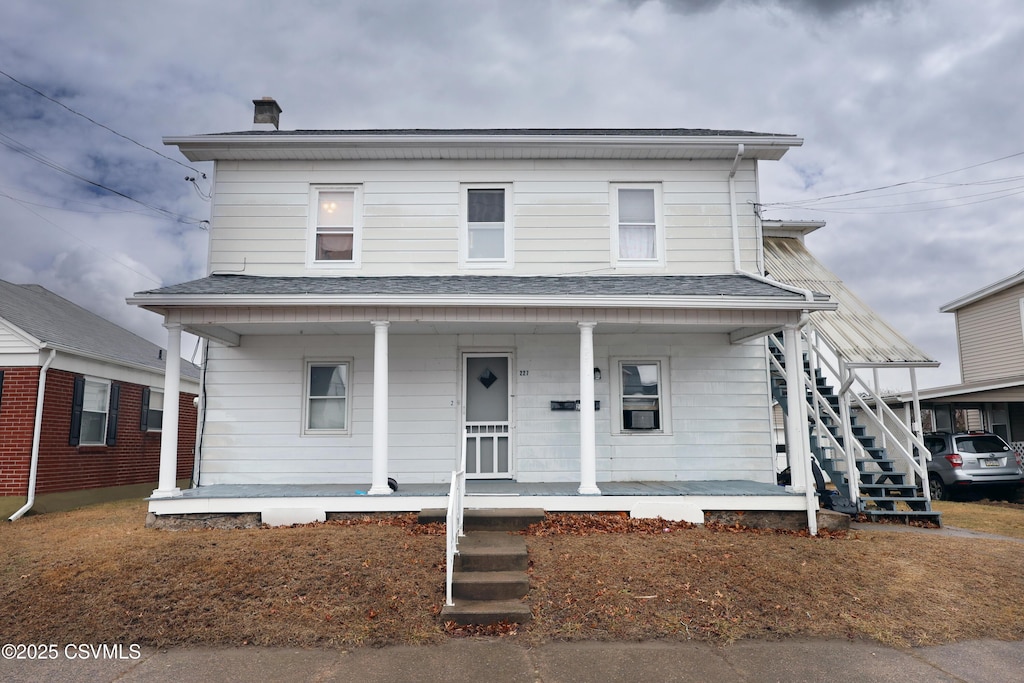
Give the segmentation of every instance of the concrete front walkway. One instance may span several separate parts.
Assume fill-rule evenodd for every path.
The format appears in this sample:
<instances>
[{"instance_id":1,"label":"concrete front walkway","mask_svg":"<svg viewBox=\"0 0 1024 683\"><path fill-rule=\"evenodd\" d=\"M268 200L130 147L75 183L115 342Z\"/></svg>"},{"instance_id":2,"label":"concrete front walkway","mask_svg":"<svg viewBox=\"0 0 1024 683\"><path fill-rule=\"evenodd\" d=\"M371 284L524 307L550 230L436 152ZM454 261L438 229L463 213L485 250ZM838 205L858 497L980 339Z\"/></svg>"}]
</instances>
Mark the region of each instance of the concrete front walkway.
<instances>
[{"instance_id":1,"label":"concrete front walkway","mask_svg":"<svg viewBox=\"0 0 1024 683\"><path fill-rule=\"evenodd\" d=\"M748 641L722 647L698 643L553 643L534 648L524 647L510 640L452 640L441 646L366 648L347 650L312 650L285 648L185 648L162 651L144 648L138 660L102 661L60 658L52 661L0 661L0 679L8 683L36 681L50 683L80 681L125 683L202 681L239 682L290 681L357 681L365 683L408 681L559 683L633 681L757 682L862 681L904 683L908 681L955 681L971 683L1002 683L1019 679L1024 667L1024 644L1019 642L977 641L935 647L895 649L864 641L791 640L780 642Z\"/></svg>"}]
</instances>

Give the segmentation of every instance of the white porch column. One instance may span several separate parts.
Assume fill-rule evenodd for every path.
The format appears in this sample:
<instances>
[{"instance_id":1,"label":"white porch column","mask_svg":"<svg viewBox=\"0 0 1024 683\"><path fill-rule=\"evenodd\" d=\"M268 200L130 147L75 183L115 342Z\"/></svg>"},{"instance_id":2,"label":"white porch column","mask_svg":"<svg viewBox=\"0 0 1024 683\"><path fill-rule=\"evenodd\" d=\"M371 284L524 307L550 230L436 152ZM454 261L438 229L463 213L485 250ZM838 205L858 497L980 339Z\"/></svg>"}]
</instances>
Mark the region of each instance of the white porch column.
<instances>
[{"instance_id":1,"label":"white porch column","mask_svg":"<svg viewBox=\"0 0 1024 683\"><path fill-rule=\"evenodd\" d=\"M151 495L155 498L160 498L180 496L181 492L176 483L179 418L180 381L181 361L181 341L182 325L164 323L165 327L168 331L168 337L165 364L164 401L158 487Z\"/></svg>"},{"instance_id":2,"label":"white porch column","mask_svg":"<svg viewBox=\"0 0 1024 683\"><path fill-rule=\"evenodd\" d=\"M809 436L808 430L806 394L804 384L803 360L801 350L800 337L795 327L787 326L783 330L784 337L787 402L785 426L786 441L791 477L791 484L793 491L804 492L808 484L807 474L809 453L807 447Z\"/></svg>"},{"instance_id":3,"label":"white porch column","mask_svg":"<svg viewBox=\"0 0 1024 683\"><path fill-rule=\"evenodd\" d=\"M388 400L389 379L388 374L388 335L389 321L371 321L374 328L373 410L372 469L370 495L386 495L392 493L388 483L388 433L389 429Z\"/></svg>"},{"instance_id":4,"label":"white porch column","mask_svg":"<svg viewBox=\"0 0 1024 683\"><path fill-rule=\"evenodd\" d=\"M601 492L596 483L596 435L594 397L594 369L593 330L597 323L581 322L577 324L580 329L580 459L580 486L577 492L584 495L599 495Z\"/></svg>"}]
</instances>

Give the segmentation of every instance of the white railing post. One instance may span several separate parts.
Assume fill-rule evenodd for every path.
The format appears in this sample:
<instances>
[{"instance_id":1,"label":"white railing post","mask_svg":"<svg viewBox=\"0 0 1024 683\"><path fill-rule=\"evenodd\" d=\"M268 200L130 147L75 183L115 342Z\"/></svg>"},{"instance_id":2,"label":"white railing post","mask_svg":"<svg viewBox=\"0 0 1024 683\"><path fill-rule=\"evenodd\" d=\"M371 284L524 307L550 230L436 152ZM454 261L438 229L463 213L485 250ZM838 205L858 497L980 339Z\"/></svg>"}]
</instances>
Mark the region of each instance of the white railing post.
<instances>
[{"instance_id":1,"label":"white railing post","mask_svg":"<svg viewBox=\"0 0 1024 683\"><path fill-rule=\"evenodd\" d=\"M465 468L460 471L453 471L450 487L446 520L446 606L453 606L453 577L455 557L458 553L458 543L460 538L464 536L464 520Z\"/></svg>"}]
</instances>

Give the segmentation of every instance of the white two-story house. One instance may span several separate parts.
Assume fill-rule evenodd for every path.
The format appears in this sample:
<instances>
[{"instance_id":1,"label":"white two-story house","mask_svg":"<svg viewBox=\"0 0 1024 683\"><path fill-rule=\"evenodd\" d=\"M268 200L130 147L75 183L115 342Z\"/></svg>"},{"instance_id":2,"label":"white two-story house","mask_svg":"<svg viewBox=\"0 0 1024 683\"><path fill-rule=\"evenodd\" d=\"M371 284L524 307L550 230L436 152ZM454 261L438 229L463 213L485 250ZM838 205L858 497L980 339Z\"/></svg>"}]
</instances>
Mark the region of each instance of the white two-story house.
<instances>
[{"instance_id":1,"label":"white two-story house","mask_svg":"<svg viewBox=\"0 0 1024 683\"><path fill-rule=\"evenodd\" d=\"M414 510L441 506L453 471L465 469L470 493L489 504L567 510L626 510L702 521L706 510L810 510L818 507L807 487L806 416L793 418L793 487L776 486L768 335L795 335L809 313L837 308L832 296L764 277L764 238L757 214L759 161L776 161L803 141L791 135L684 129L278 130L278 103L256 99L257 131L167 138L188 160L215 163L208 277L134 295L130 302L164 316L172 359L184 330L206 339L195 489L178 491L172 478L175 434L165 428L164 475L149 504L154 515L261 513L264 521L320 519L333 512ZM174 363L168 363L167 393L175 390Z\"/></svg>"}]
</instances>

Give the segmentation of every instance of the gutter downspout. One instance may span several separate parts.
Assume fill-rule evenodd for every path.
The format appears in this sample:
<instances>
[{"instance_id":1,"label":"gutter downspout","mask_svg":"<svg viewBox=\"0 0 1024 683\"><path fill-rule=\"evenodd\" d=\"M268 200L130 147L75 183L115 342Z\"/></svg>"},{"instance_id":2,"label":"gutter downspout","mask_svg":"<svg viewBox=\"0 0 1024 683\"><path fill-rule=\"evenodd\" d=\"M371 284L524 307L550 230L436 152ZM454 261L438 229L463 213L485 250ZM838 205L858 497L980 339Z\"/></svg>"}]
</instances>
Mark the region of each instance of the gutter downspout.
<instances>
[{"instance_id":1,"label":"gutter downspout","mask_svg":"<svg viewBox=\"0 0 1024 683\"><path fill-rule=\"evenodd\" d=\"M50 349L50 354L41 368L38 383L31 458L30 473L28 485L27 501L25 505L9 517L7 521L12 522L18 519L31 509L34 504L35 499L41 432L41 427L47 371L55 357L56 349Z\"/></svg>"},{"instance_id":2,"label":"gutter downspout","mask_svg":"<svg viewBox=\"0 0 1024 683\"><path fill-rule=\"evenodd\" d=\"M728 175L728 182L730 206L733 248L734 256L734 271L738 273L742 272L740 252L738 219L736 206L735 185L734 178L745 151L744 144L741 143L737 145L737 152Z\"/></svg>"}]
</instances>

